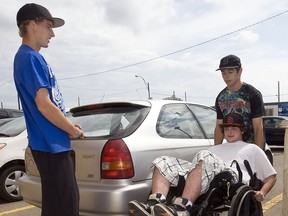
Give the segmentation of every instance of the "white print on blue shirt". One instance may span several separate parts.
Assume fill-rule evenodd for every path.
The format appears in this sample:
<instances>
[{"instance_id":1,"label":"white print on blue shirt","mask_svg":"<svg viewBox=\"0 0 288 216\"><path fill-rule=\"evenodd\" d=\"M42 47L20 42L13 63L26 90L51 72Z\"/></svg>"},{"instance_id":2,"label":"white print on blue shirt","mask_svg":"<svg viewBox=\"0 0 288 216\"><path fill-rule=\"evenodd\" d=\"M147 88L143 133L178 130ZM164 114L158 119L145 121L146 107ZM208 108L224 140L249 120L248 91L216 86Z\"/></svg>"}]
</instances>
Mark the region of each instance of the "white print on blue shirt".
<instances>
[{"instance_id":1,"label":"white print on blue shirt","mask_svg":"<svg viewBox=\"0 0 288 216\"><path fill-rule=\"evenodd\" d=\"M54 73L53 72L51 67L47 64L47 65L49 72L51 83L51 89L52 97L53 101L60 110L65 114L65 107L64 102L61 91L57 81Z\"/></svg>"}]
</instances>

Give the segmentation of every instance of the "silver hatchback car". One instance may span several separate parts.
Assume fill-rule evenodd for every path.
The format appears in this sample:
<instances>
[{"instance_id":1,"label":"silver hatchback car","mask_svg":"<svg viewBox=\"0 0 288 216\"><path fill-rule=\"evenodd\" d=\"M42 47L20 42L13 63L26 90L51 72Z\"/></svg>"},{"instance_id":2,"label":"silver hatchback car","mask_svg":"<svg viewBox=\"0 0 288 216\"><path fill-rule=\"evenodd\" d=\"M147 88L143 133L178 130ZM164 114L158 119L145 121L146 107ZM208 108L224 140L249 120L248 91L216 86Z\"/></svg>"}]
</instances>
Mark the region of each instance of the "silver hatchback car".
<instances>
[{"instance_id":1,"label":"silver hatchback car","mask_svg":"<svg viewBox=\"0 0 288 216\"><path fill-rule=\"evenodd\" d=\"M192 161L193 156L200 150L205 149L212 145L216 118L215 110L206 106L182 101L156 100L145 101L128 101L92 104L71 109L72 121L81 125L85 135L85 139L72 140L72 147L75 157L76 176L80 192L80 215L128 215L128 202L135 199L145 201L151 192L151 181L152 177L151 162L156 158L163 155L169 155ZM20 179L21 194L26 202L41 207L41 184L38 172L28 147L25 157L27 175Z\"/></svg>"}]
</instances>

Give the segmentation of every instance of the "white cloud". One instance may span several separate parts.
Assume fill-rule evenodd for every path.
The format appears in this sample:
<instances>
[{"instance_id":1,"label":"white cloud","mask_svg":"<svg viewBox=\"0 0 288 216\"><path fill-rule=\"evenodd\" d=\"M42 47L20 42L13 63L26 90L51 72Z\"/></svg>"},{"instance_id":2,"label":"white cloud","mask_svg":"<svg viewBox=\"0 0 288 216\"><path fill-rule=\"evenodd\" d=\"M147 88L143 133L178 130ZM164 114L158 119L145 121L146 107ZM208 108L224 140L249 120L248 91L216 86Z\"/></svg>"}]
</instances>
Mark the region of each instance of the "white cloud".
<instances>
[{"instance_id":1,"label":"white cloud","mask_svg":"<svg viewBox=\"0 0 288 216\"><path fill-rule=\"evenodd\" d=\"M260 37L259 34L252 32L254 31L248 30L243 30L233 37L232 36L232 40L233 40L237 43L239 43L243 45L249 45L254 44L259 41Z\"/></svg>"}]
</instances>

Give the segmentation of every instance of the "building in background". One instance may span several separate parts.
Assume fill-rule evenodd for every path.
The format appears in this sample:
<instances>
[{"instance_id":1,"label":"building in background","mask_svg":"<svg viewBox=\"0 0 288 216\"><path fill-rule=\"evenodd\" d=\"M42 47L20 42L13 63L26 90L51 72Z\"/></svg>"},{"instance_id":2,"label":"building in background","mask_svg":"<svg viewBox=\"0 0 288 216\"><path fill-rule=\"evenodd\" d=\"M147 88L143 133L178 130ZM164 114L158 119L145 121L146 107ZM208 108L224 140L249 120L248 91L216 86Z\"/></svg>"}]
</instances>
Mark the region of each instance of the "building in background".
<instances>
[{"instance_id":1,"label":"building in background","mask_svg":"<svg viewBox=\"0 0 288 216\"><path fill-rule=\"evenodd\" d=\"M265 111L265 116L288 116L288 102L274 102L270 103L264 103Z\"/></svg>"}]
</instances>

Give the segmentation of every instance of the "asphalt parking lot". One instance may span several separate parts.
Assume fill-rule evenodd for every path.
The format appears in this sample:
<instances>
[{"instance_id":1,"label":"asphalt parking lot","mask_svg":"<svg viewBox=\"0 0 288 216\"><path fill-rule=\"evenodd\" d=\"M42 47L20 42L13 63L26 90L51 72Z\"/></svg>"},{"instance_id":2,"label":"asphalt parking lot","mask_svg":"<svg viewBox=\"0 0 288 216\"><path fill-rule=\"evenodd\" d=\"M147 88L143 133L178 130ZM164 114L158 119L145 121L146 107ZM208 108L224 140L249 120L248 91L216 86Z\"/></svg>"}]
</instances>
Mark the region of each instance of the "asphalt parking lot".
<instances>
[{"instance_id":1,"label":"asphalt parking lot","mask_svg":"<svg viewBox=\"0 0 288 216\"><path fill-rule=\"evenodd\" d=\"M284 160L283 162L284 156L283 149L273 149L274 159L274 166L278 173L277 182L275 186L265 198L266 199L262 202L263 208L264 216L277 216L282 215L282 206L283 200L282 202L283 190L283 166ZM40 209L27 203L23 201L12 203L6 203L0 200L0 216L40 216ZM221 215L227 215L225 212Z\"/></svg>"}]
</instances>

